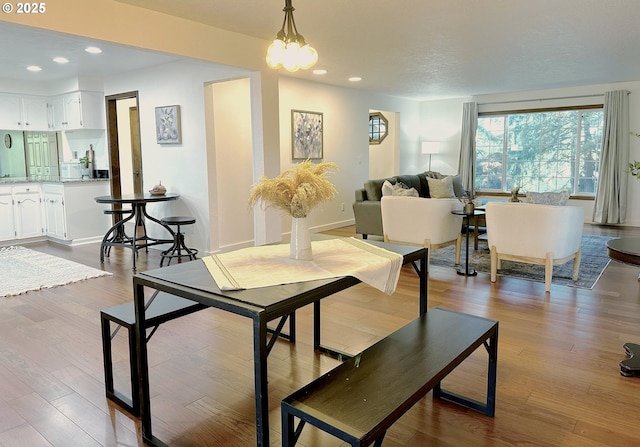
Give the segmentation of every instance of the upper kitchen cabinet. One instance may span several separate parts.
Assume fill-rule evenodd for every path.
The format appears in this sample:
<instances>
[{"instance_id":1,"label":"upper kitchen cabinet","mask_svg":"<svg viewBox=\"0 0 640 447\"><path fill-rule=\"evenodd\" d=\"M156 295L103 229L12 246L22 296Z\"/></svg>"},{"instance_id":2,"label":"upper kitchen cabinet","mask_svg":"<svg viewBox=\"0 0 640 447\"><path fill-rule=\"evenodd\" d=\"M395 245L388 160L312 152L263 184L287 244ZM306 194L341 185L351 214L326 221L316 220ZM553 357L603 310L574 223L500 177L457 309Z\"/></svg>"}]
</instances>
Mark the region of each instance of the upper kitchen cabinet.
<instances>
[{"instance_id":1,"label":"upper kitchen cabinet","mask_svg":"<svg viewBox=\"0 0 640 447\"><path fill-rule=\"evenodd\" d=\"M104 106L104 98L103 94L99 92L78 91L63 95L57 96L50 99L51 107L51 114L53 118L53 130L95 129L105 129Z\"/></svg>"},{"instance_id":2,"label":"upper kitchen cabinet","mask_svg":"<svg viewBox=\"0 0 640 447\"><path fill-rule=\"evenodd\" d=\"M47 97L17 95L11 94L0 94L0 129L13 130L22 130L45 131L50 130L51 124L49 120L49 111Z\"/></svg>"}]
</instances>

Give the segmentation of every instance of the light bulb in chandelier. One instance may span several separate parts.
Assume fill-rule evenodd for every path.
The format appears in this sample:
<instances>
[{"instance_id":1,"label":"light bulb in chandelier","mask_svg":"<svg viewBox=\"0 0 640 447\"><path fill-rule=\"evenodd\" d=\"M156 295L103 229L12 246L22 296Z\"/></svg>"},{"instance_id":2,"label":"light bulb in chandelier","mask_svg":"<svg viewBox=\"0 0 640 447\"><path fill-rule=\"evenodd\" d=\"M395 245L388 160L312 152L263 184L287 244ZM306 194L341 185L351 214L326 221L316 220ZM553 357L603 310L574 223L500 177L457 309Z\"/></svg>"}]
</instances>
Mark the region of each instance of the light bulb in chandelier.
<instances>
[{"instance_id":1,"label":"light bulb in chandelier","mask_svg":"<svg viewBox=\"0 0 640 447\"><path fill-rule=\"evenodd\" d=\"M300 50L300 63L302 69L308 69L315 65L318 59L318 54L316 50L312 47L306 43Z\"/></svg>"},{"instance_id":2,"label":"light bulb in chandelier","mask_svg":"<svg viewBox=\"0 0 640 447\"><path fill-rule=\"evenodd\" d=\"M293 16L294 9L292 5L292 0L285 0L285 16L282 28L278 33L276 39L272 42L267 51L266 58L267 65L274 70L283 67L290 72L294 72L300 69L308 69L315 65L318 59L318 54L316 50L305 42L304 37L298 33Z\"/></svg>"},{"instance_id":3,"label":"light bulb in chandelier","mask_svg":"<svg viewBox=\"0 0 640 447\"><path fill-rule=\"evenodd\" d=\"M275 39L269 47L267 51L266 60L269 67L273 69L278 69L282 65L281 63L283 55L282 55L285 50L286 46L285 42L279 39Z\"/></svg>"}]
</instances>

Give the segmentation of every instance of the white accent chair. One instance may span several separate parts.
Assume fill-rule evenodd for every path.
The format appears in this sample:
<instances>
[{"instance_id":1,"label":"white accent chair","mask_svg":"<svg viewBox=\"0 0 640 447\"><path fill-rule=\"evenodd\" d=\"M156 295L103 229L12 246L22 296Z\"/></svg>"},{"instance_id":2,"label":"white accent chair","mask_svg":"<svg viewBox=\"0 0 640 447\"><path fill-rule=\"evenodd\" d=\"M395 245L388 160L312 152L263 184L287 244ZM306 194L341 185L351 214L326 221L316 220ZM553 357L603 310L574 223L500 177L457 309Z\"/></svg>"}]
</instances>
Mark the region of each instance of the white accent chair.
<instances>
[{"instance_id":1,"label":"white accent chair","mask_svg":"<svg viewBox=\"0 0 640 447\"><path fill-rule=\"evenodd\" d=\"M381 210L384 238L385 242L423 246L428 249L427 270L428 272L431 250L450 245L455 244L455 265L460 264L460 253L462 237L461 232L463 215L452 215L451 211L462 210L463 204L457 199L439 199L401 196L382 196L381 201Z\"/></svg>"},{"instance_id":2,"label":"white accent chair","mask_svg":"<svg viewBox=\"0 0 640 447\"><path fill-rule=\"evenodd\" d=\"M495 282L501 261L506 260L545 266L545 292L550 292L553 267L573 260L573 281L577 280L581 258L581 241L584 219L584 211L581 207L545 205L526 203L498 202L489 202L486 206L486 222L488 242L491 253L491 282Z\"/></svg>"}]
</instances>

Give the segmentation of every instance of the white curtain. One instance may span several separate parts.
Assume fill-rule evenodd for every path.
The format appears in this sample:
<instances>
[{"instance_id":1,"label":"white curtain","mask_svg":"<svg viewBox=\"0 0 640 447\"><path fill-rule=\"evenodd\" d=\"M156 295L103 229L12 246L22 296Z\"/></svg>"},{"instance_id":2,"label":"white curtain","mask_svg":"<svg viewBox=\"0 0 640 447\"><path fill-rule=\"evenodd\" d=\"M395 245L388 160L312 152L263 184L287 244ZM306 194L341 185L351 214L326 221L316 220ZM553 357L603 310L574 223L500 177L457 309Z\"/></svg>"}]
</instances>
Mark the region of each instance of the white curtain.
<instances>
[{"instance_id":1,"label":"white curtain","mask_svg":"<svg viewBox=\"0 0 640 447\"><path fill-rule=\"evenodd\" d=\"M475 179L475 152L476 148L475 141L476 136L478 108L477 103L473 102L463 103L462 132L461 136L460 155L458 169L458 173L461 175L462 183L465 189L473 194L475 191L474 183Z\"/></svg>"},{"instance_id":2,"label":"white curtain","mask_svg":"<svg viewBox=\"0 0 640 447\"><path fill-rule=\"evenodd\" d=\"M603 137L600 159L600 165L598 177L598 184L594 206L593 222L603 224L619 224L625 222L627 207L627 186L628 176L626 172L629 158L629 91L614 91L604 93L604 114Z\"/></svg>"}]
</instances>

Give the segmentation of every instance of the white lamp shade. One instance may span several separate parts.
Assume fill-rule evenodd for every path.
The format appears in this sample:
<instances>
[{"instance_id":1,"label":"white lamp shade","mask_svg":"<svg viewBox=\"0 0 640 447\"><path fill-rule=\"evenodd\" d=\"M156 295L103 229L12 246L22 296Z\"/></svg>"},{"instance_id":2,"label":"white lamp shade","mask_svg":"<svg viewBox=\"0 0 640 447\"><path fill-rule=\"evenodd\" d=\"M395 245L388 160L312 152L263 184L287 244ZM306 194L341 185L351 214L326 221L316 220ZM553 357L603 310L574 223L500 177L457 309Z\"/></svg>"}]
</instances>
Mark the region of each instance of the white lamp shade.
<instances>
[{"instance_id":1,"label":"white lamp shade","mask_svg":"<svg viewBox=\"0 0 640 447\"><path fill-rule=\"evenodd\" d=\"M421 150L422 154L436 154L440 152L440 142L434 141L424 141L421 146Z\"/></svg>"}]
</instances>

